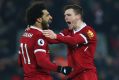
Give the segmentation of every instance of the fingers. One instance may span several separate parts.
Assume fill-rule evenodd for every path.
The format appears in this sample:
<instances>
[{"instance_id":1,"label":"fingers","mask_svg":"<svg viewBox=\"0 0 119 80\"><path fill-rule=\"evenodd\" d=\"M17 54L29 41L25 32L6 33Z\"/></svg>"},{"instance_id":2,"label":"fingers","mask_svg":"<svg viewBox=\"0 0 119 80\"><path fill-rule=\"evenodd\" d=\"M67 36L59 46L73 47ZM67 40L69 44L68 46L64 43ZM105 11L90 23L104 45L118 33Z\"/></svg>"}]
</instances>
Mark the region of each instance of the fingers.
<instances>
[{"instance_id":1,"label":"fingers","mask_svg":"<svg viewBox=\"0 0 119 80\"><path fill-rule=\"evenodd\" d=\"M48 34L42 34L46 37L49 37L50 39L50 35Z\"/></svg>"},{"instance_id":2,"label":"fingers","mask_svg":"<svg viewBox=\"0 0 119 80\"><path fill-rule=\"evenodd\" d=\"M43 34L44 36L49 38L52 39L56 39L56 34L51 30L43 30Z\"/></svg>"},{"instance_id":3,"label":"fingers","mask_svg":"<svg viewBox=\"0 0 119 80\"><path fill-rule=\"evenodd\" d=\"M54 32L51 30L43 30L43 34L52 34Z\"/></svg>"},{"instance_id":4,"label":"fingers","mask_svg":"<svg viewBox=\"0 0 119 80\"><path fill-rule=\"evenodd\" d=\"M46 37L50 37L50 35L54 35L53 34L51 30L43 30L43 35Z\"/></svg>"},{"instance_id":5,"label":"fingers","mask_svg":"<svg viewBox=\"0 0 119 80\"><path fill-rule=\"evenodd\" d=\"M44 34L46 36L51 34L47 32L43 32L43 36Z\"/></svg>"},{"instance_id":6,"label":"fingers","mask_svg":"<svg viewBox=\"0 0 119 80\"><path fill-rule=\"evenodd\" d=\"M50 32L48 30L44 30L43 33L43 34L45 37L49 37L50 36Z\"/></svg>"}]
</instances>

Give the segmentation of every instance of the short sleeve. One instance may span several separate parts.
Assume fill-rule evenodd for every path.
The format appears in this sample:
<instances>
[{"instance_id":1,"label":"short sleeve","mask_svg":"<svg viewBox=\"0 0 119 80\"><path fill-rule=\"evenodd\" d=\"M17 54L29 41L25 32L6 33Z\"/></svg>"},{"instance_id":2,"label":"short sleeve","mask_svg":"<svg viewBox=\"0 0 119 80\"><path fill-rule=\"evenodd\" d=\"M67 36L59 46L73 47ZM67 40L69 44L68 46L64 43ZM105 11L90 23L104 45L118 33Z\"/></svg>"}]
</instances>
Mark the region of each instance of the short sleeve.
<instances>
[{"instance_id":1,"label":"short sleeve","mask_svg":"<svg viewBox=\"0 0 119 80\"><path fill-rule=\"evenodd\" d=\"M35 45L33 45L34 47L34 54L38 52L46 53L47 51L47 42L44 36L37 34L39 35L36 35L35 41Z\"/></svg>"}]
</instances>

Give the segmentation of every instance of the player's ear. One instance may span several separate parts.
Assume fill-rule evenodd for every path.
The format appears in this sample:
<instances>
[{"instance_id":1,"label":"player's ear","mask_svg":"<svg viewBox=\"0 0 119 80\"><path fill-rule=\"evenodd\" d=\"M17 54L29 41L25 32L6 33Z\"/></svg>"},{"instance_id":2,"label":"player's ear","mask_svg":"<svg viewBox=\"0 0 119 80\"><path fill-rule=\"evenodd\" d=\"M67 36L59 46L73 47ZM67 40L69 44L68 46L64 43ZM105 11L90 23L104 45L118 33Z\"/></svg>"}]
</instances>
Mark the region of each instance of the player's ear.
<instances>
[{"instance_id":1,"label":"player's ear","mask_svg":"<svg viewBox=\"0 0 119 80\"><path fill-rule=\"evenodd\" d=\"M37 18L37 22L40 23L42 22L42 18Z\"/></svg>"}]
</instances>

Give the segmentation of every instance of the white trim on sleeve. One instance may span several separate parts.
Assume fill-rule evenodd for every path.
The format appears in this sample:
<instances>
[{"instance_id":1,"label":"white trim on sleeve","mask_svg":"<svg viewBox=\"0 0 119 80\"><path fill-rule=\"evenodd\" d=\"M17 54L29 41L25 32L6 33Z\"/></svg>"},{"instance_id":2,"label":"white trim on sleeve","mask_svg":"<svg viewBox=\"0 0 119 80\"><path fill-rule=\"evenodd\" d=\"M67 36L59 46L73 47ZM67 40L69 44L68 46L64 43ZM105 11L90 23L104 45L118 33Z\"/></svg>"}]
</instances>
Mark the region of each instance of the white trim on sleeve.
<instances>
[{"instance_id":1,"label":"white trim on sleeve","mask_svg":"<svg viewBox=\"0 0 119 80\"><path fill-rule=\"evenodd\" d=\"M18 51L19 54L22 54L20 53L22 52Z\"/></svg>"},{"instance_id":2,"label":"white trim on sleeve","mask_svg":"<svg viewBox=\"0 0 119 80\"><path fill-rule=\"evenodd\" d=\"M45 52L46 54L46 50L42 49L38 49L34 50L34 53L39 52Z\"/></svg>"},{"instance_id":3,"label":"white trim on sleeve","mask_svg":"<svg viewBox=\"0 0 119 80\"><path fill-rule=\"evenodd\" d=\"M88 42L87 38L82 34L80 34L85 41L85 44L89 43Z\"/></svg>"},{"instance_id":4,"label":"white trim on sleeve","mask_svg":"<svg viewBox=\"0 0 119 80\"><path fill-rule=\"evenodd\" d=\"M58 33L63 36L65 35L62 33Z\"/></svg>"}]
</instances>

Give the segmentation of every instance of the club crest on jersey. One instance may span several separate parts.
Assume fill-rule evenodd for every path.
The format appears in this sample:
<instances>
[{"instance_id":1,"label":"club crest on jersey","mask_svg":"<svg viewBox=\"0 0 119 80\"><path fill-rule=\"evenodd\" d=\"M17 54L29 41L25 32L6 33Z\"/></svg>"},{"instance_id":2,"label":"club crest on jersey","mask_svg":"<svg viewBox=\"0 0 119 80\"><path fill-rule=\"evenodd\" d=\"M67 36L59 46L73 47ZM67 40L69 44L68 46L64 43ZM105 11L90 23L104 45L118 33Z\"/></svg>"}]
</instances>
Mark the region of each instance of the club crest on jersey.
<instances>
[{"instance_id":1,"label":"club crest on jersey","mask_svg":"<svg viewBox=\"0 0 119 80\"><path fill-rule=\"evenodd\" d=\"M39 46L43 46L44 44L44 40L42 39L38 39L38 44Z\"/></svg>"},{"instance_id":2,"label":"club crest on jersey","mask_svg":"<svg viewBox=\"0 0 119 80\"><path fill-rule=\"evenodd\" d=\"M87 34L90 39L92 39L94 37L94 33L90 30L88 30Z\"/></svg>"}]
</instances>

